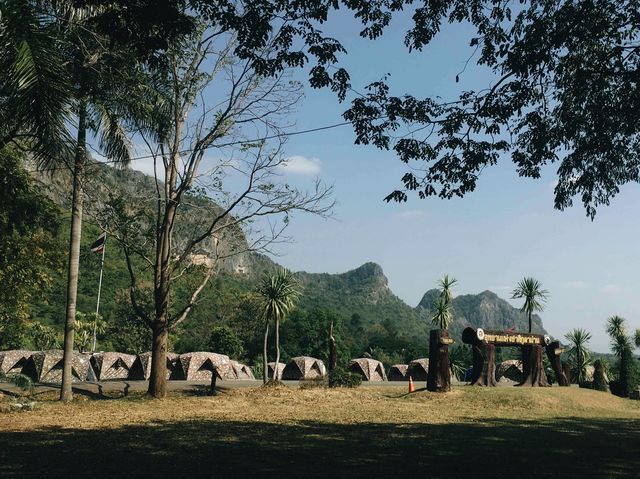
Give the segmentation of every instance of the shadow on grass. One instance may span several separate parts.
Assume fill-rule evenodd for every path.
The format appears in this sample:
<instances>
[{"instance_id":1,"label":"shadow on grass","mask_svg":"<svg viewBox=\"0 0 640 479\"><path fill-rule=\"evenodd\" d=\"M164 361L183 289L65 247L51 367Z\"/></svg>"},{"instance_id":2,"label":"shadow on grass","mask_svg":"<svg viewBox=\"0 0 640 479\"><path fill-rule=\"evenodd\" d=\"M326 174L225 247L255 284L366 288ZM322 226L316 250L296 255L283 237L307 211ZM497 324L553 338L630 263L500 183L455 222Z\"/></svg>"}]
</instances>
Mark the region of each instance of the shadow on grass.
<instances>
[{"instance_id":1,"label":"shadow on grass","mask_svg":"<svg viewBox=\"0 0 640 479\"><path fill-rule=\"evenodd\" d=\"M419 475L425 477L541 477L590 477L637 476L640 465L640 421L622 420L592 420L564 418L545 422L501 420L440 425L371 423L352 425L341 425L311 421L283 425L256 422L212 421L161 422L106 430L48 429L30 432L0 432L0 478L21 477L215 477L394 477Z\"/></svg>"}]
</instances>

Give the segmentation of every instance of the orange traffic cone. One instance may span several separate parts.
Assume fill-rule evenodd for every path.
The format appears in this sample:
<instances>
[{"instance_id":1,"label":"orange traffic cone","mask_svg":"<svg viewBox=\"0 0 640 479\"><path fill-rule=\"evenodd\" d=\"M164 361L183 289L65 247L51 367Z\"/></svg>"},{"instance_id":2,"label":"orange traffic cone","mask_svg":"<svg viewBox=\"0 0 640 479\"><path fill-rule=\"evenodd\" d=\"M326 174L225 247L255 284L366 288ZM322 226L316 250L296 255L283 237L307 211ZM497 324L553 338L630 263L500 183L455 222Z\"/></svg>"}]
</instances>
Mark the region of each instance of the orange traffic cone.
<instances>
[{"instance_id":1,"label":"orange traffic cone","mask_svg":"<svg viewBox=\"0 0 640 479\"><path fill-rule=\"evenodd\" d=\"M413 393L415 391L415 387L411 376L409 376L409 393Z\"/></svg>"}]
</instances>

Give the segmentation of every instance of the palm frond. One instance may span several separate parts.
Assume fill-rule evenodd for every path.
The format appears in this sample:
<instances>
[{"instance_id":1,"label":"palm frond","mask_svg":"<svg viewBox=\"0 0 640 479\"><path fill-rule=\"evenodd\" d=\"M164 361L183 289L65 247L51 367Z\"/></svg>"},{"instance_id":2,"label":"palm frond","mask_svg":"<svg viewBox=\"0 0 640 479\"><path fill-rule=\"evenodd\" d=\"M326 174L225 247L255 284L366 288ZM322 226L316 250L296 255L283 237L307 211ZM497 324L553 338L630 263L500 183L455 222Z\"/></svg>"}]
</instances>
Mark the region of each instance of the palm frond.
<instances>
[{"instance_id":1,"label":"palm frond","mask_svg":"<svg viewBox=\"0 0 640 479\"><path fill-rule=\"evenodd\" d=\"M542 284L537 279L530 277L525 277L518 283L516 288L512 291L512 299L520 299L524 298L525 302L520 310L526 314L544 310L544 306L549 296L549 292L542 288Z\"/></svg>"},{"instance_id":2,"label":"palm frond","mask_svg":"<svg viewBox=\"0 0 640 479\"><path fill-rule=\"evenodd\" d=\"M72 89L65 71L55 40L47 31L47 18L38 12L32 3L16 0L8 0L3 3L0 21L0 42L3 52L0 56L0 67L4 73L0 77L0 89L6 97L2 104L2 115L3 121L0 127L0 147L19 138L26 139L37 161L45 167L54 162L67 161L73 156L73 141L67 127L70 119L70 102Z\"/></svg>"}]
</instances>

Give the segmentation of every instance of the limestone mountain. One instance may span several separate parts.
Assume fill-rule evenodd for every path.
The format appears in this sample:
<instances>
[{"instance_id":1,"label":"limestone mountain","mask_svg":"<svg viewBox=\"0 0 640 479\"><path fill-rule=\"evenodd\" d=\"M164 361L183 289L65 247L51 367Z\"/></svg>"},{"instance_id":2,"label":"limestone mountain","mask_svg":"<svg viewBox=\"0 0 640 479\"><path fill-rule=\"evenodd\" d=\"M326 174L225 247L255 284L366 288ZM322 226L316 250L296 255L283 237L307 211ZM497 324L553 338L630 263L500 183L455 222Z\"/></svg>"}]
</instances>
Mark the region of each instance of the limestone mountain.
<instances>
[{"instance_id":1,"label":"limestone mountain","mask_svg":"<svg viewBox=\"0 0 640 479\"><path fill-rule=\"evenodd\" d=\"M503 330L514 327L519 331L528 331L528 321L526 315L493 292L487 290L478 294L467 294L454 297L452 303L454 318L450 330L454 337L459 337L463 329L469 326L475 328L481 328L489 330ZM426 292L416 308L422 320L429 321L432 314L433 305L439 293L438 289L433 289ZM539 315L533 315L533 333L546 333Z\"/></svg>"}]
</instances>

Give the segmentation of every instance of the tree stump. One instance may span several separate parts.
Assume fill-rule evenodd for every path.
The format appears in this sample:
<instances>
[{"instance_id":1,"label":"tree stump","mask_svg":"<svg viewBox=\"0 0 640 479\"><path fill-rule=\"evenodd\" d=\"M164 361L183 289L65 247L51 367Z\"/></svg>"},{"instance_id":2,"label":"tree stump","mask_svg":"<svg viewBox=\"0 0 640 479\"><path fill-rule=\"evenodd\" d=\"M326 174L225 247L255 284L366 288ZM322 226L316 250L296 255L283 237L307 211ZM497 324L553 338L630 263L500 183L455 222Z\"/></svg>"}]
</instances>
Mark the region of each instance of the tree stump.
<instances>
[{"instance_id":1,"label":"tree stump","mask_svg":"<svg viewBox=\"0 0 640 479\"><path fill-rule=\"evenodd\" d=\"M495 345L478 342L479 343L473 345L472 349L473 357L473 372L471 381L471 385L476 386L487 386L494 387L498 385L495 376Z\"/></svg>"},{"instance_id":2,"label":"tree stump","mask_svg":"<svg viewBox=\"0 0 640 479\"><path fill-rule=\"evenodd\" d=\"M523 380L518 386L542 387L546 387L550 386L545 373L542 360L542 346L538 345L527 345L522 347Z\"/></svg>"},{"instance_id":3,"label":"tree stump","mask_svg":"<svg viewBox=\"0 0 640 479\"><path fill-rule=\"evenodd\" d=\"M554 341L549 344L546 348L546 352L552 368L556 376L557 381L559 386L564 387L569 386L569 382L567 377L564 372L560 357L563 351L563 350L560 346L560 341Z\"/></svg>"},{"instance_id":4,"label":"tree stump","mask_svg":"<svg viewBox=\"0 0 640 479\"><path fill-rule=\"evenodd\" d=\"M446 392L451 390L451 375L449 365L448 346L454 342L449 336L448 330L444 329L430 331L429 354L429 363L427 379L427 390L435 392Z\"/></svg>"}]
</instances>

